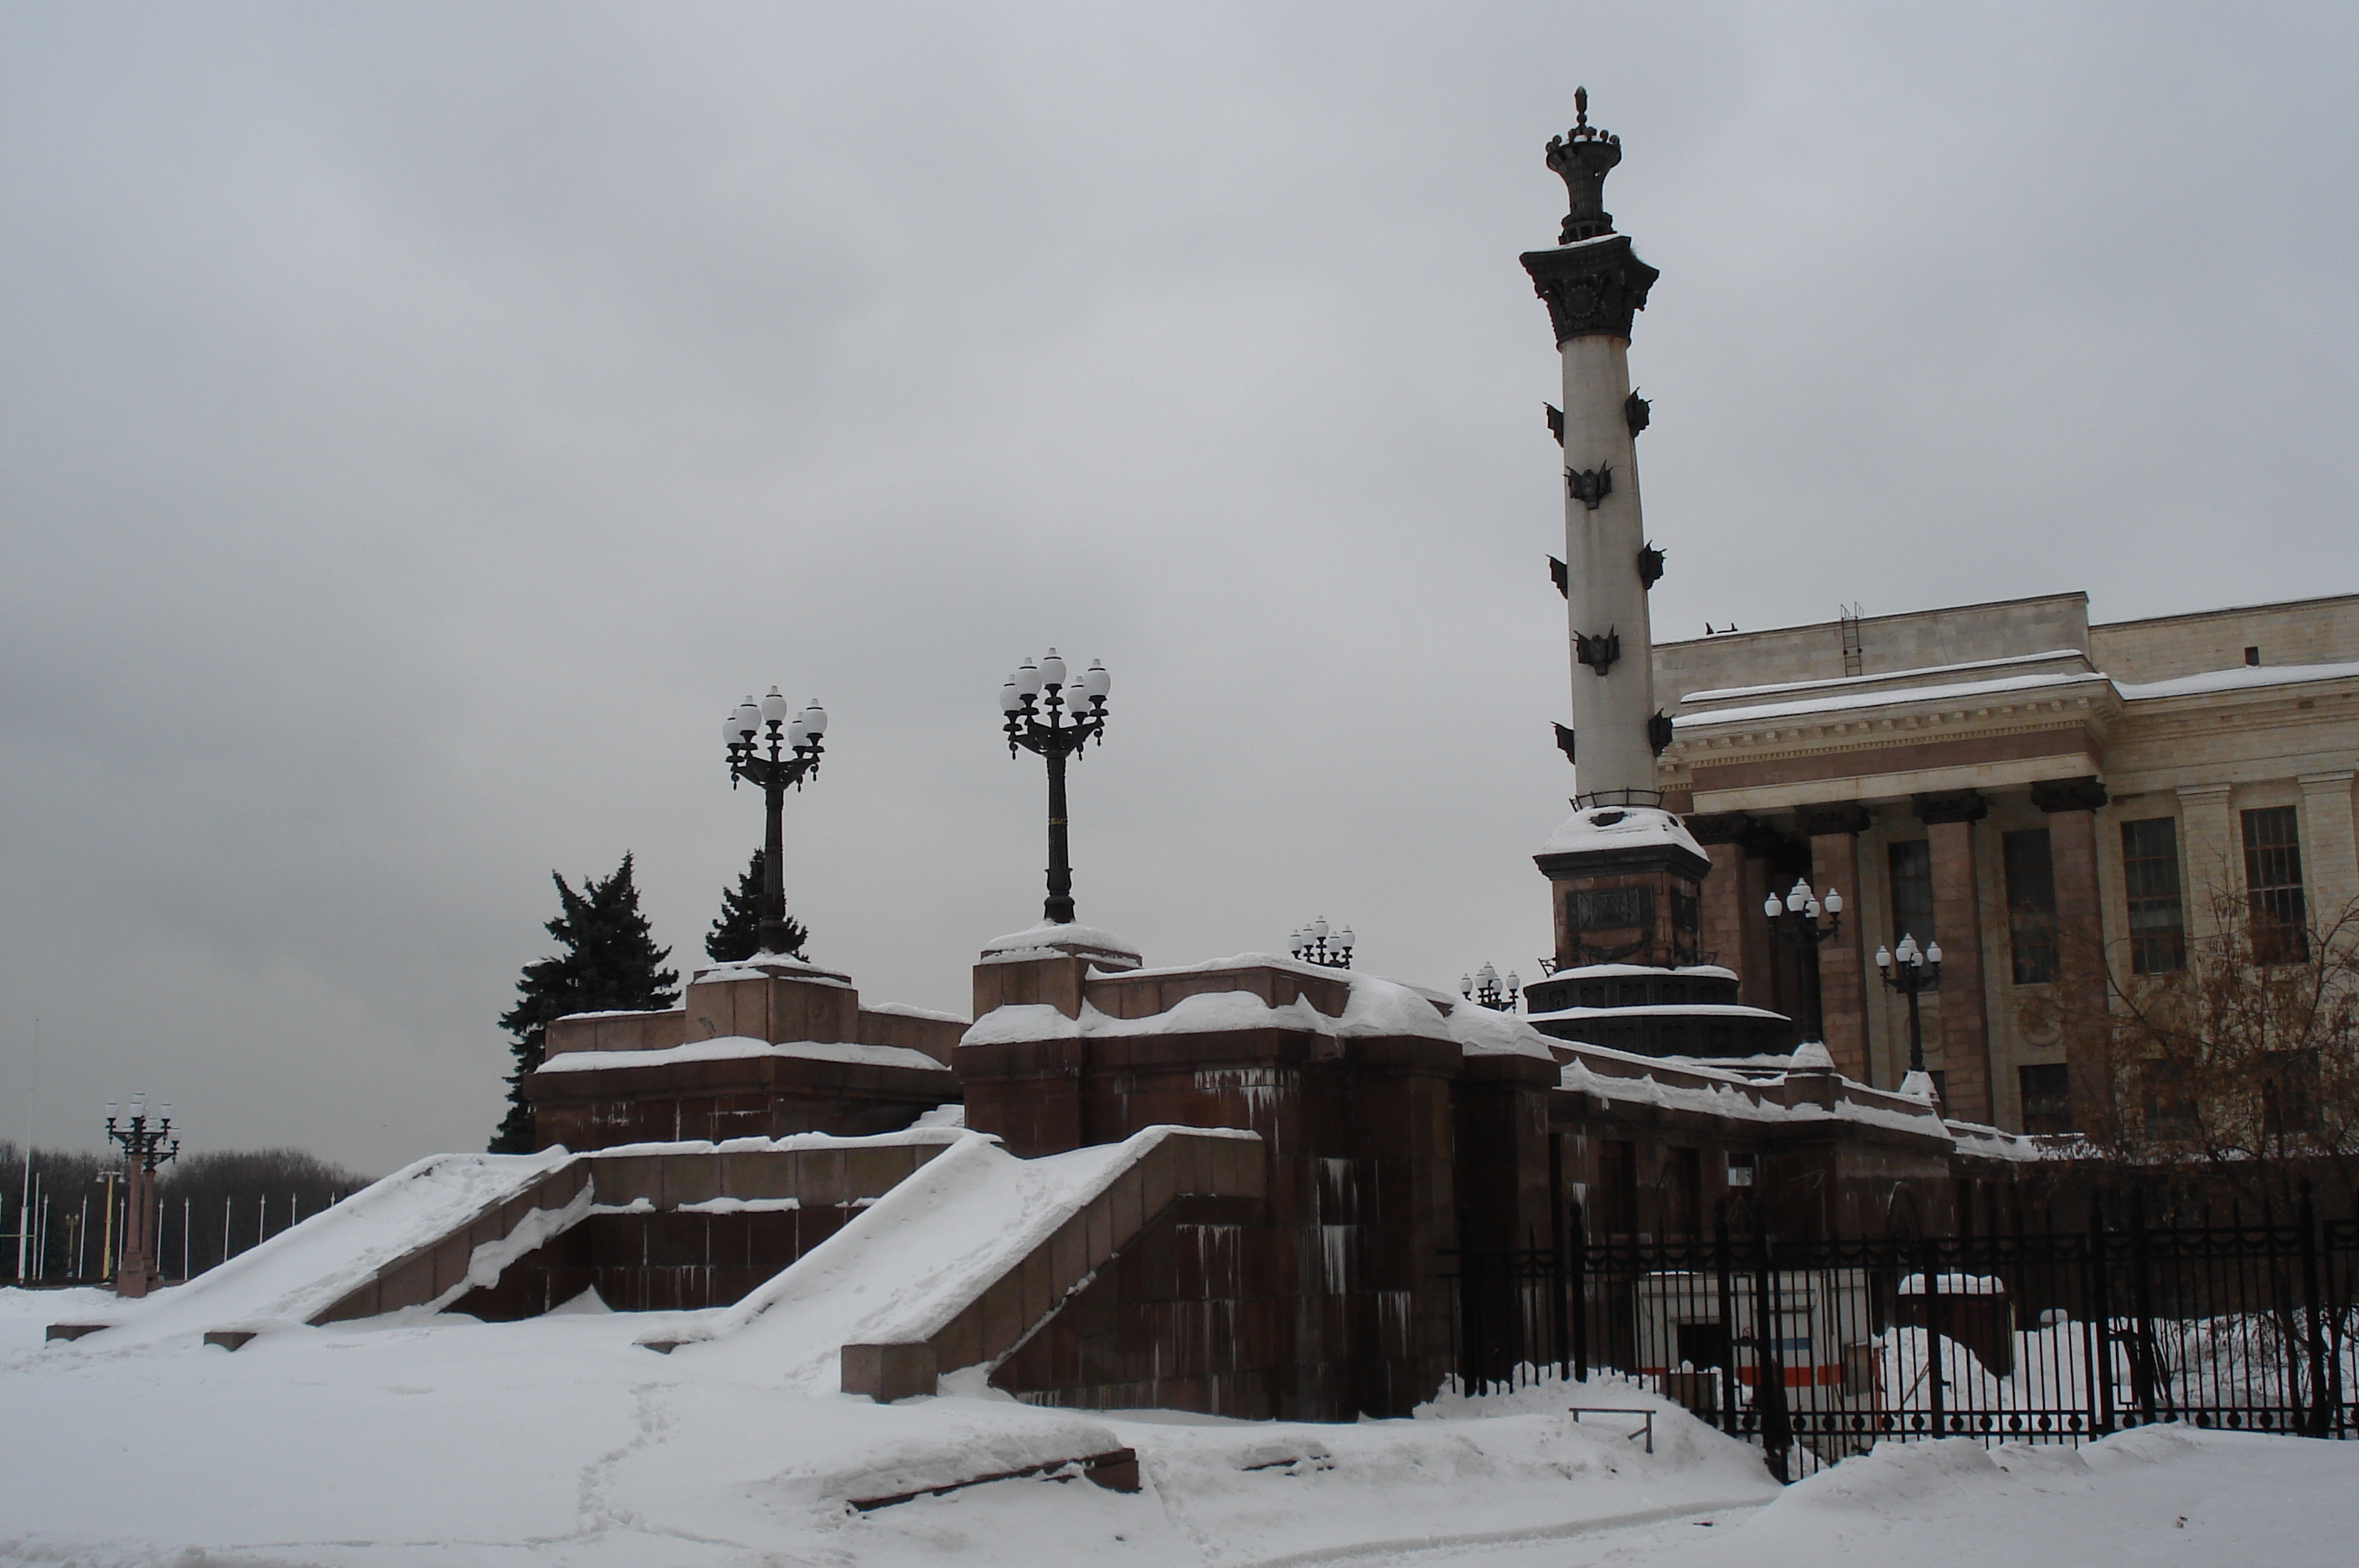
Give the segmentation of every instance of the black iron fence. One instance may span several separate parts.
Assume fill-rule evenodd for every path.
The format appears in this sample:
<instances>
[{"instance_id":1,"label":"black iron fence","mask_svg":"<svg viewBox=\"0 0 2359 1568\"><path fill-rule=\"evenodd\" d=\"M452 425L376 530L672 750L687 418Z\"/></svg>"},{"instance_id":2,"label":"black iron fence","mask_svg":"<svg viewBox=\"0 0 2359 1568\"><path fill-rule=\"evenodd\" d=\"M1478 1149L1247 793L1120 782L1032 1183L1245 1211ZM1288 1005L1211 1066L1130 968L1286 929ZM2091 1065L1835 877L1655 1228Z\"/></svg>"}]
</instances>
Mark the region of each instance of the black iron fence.
<instances>
[{"instance_id":1,"label":"black iron fence","mask_svg":"<svg viewBox=\"0 0 2359 1568\"><path fill-rule=\"evenodd\" d=\"M1551 1367L1567 1379L1608 1370L1645 1384L1733 1434L1757 1440L1782 1475L1798 1444L1824 1463L1887 1439L1964 1435L2007 1442L2075 1442L2155 1421L2322 1437L2359 1437L2359 1223L2317 1221L2305 1193L2293 1217L2149 1226L2136 1211L2096 1215L2085 1228L1921 1237L1785 1241L1725 1215L1708 1238L1589 1240L1575 1209L1565 1240L1550 1246L1451 1255L1453 1360L1467 1389L1514 1387Z\"/></svg>"}]
</instances>

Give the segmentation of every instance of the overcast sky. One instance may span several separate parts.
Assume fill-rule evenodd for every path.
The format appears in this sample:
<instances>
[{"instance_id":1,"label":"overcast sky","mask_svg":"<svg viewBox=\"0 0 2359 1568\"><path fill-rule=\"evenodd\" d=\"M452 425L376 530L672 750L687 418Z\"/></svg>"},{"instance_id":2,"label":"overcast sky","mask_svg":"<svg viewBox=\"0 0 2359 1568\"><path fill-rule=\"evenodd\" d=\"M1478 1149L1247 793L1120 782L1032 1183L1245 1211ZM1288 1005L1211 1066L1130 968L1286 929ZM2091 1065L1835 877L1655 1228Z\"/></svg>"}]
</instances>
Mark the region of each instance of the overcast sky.
<instances>
[{"instance_id":1,"label":"overcast sky","mask_svg":"<svg viewBox=\"0 0 2359 1568\"><path fill-rule=\"evenodd\" d=\"M39 1018L38 1141L92 1145L102 1101L139 1089L177 1102L193 1149L293 1143L370 1171L484 1140L498 1117L516 970L549 949L549 870L602 874L633 850L651 919L684 966L761 830L758 798L727 789L717 721L772 681L834 715L823 773L788 809L788 892L817 960L849 970L867 998L964 1010L975 949L1038 914L1043 769L1005 755L995 693L1008 667L1050 645L1114 670L1111 729L1073 775L1079 910L1169 964L1275 946L1314 914L1357 927L1364 968L1436 985L1486 959L1532 974L1549 936L1533 850L1563 814L1571 780L1549 733L1569 706L1561 608L1543 561L1562 541L1555 452L1540 420L1557 359L1516 253L1552 243L1565 192L1540 160L1582 82L1626 149L1607 204L1661 276L1632 353L1657 418L1641 448L1664 635L2086 588L2100 620L2356 589L2359 9L2318 5L1 5L0 1137L24 1137Z\"/></svg>"}]
</instances>

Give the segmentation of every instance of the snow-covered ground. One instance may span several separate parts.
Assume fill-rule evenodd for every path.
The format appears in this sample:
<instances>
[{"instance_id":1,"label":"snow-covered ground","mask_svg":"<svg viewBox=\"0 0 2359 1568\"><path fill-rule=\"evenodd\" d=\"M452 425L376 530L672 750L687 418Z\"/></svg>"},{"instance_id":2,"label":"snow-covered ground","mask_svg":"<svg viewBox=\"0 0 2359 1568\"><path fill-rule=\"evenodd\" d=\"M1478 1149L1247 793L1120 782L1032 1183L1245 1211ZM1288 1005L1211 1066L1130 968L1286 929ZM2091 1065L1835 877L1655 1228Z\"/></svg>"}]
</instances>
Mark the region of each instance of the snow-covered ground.
<instances>
[{"instance_id":1,"label":"snow-covered ground","mask_svg":"<svg viewBox=\"0 0 2359 1568\"><path fill-rule=\"evenodd\" d=\"M1806 1562L2345 1563L2359 1526L2359 1445L2147 1430L2082 1451L1984 1450L1970 1443L1909 1445L1852 1461L1780 1494L1754 1453L1633 1388L1606 1382L1436 1403L1413 1420L1337 1426L1234 1422L1147 1412L1105 1416L1035 1410L991 1394L969 1373L946 1396L889 1406L790 1387L790 1356L767 1366L744 1340L650 1352L631 1316L588 1309L507 1325L439 1315L268 1333L234 1355L181 1336L40 1345L44 1323L104 1316L101 1291L0 1291L0 1563L236 1568L454 1564L678 1565L1008 1563L1016 1568L1242 1568L1281 1562L1464 1561L1495 1568L1565 1568L1593 1563L1800 1564ZM861 1514L845 1502L1124 1446L1140 1454L1145 1490L1120 1496L1075 1480L1008 1480ZM1631 1418L1568 1416L1573 1403L1656 1408L1656 1454L1643 1453Z\"/></svg>"}]
</instances>

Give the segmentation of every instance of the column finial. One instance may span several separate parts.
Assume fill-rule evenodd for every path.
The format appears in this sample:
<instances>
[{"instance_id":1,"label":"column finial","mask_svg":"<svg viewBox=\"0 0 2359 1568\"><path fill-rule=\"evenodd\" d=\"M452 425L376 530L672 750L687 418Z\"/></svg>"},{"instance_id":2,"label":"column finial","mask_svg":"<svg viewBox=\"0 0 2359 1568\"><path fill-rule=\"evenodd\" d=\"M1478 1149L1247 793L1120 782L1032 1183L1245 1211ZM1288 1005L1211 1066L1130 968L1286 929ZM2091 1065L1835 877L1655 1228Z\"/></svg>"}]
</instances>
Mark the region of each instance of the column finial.
<instances>
[{"instance_id":1,"label":"column finial","mask_svg":"<svg viewBox=\"0 0 2359 1568\"><path fill-rule=\"evenodd\" d=\"M1614 233L1612 215L1603 206L1603 186L1606 174L1621 161L1620 138L1588 123L1588 95L1584 85L1575 91L1576 124L1564 136L1551 138L1547 147L1547 165L1567 182L1571 210L1563 223L1559 243L1564 245Z\"/></svg>"}]
</instances>

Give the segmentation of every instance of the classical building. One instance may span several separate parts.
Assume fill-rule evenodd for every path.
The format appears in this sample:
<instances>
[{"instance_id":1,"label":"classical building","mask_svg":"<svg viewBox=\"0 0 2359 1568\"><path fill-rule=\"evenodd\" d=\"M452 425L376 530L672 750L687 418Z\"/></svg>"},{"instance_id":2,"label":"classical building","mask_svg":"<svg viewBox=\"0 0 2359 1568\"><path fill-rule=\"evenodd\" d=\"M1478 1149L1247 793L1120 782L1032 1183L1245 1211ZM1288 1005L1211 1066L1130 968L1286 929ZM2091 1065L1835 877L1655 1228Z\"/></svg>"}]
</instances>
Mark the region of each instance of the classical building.
<instances>
[{"instance_id":1,"label":"classical building","mask_svg":"<svg viewBox=\"0 0 2359 1568\"><path fill-rule=\"evenodd\" d=\"M1904 1003L1880 985L1871 959L1904 933L1942 944L1947 965L1939 989L1925 996L1927 1058L1951 1116L2014 1130L2062 1131L2069 1117L2070 1069L2060 1031L2027 1023L2060 982L2059 951L2073 942L2100 942L2118 974L2154 974L2176 968L2225 893L2265 921L2329 919L2359 895L2353 783L2359 757L2359 594L2091 625L2086 593L2068 593L1672 642L1654 648L1655 684L1674 714L1674 737L1657 763L1659 784L1712 863L1701 890L1700 952L1739 974L1745 1001L1783 1013L1807 1013L1810 986L1839 1071L1864 1083L1897 1084L1908 1060ZM1854 916L1813 967L1795 950L1773 951L1760 912L1765 898L1799 877L1843 889Z\"/></svg>"}]
</instances>

